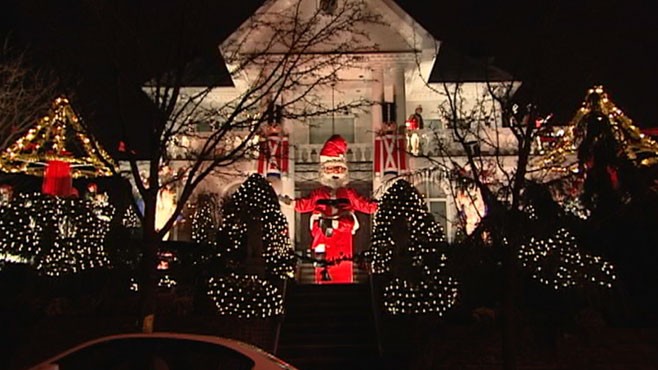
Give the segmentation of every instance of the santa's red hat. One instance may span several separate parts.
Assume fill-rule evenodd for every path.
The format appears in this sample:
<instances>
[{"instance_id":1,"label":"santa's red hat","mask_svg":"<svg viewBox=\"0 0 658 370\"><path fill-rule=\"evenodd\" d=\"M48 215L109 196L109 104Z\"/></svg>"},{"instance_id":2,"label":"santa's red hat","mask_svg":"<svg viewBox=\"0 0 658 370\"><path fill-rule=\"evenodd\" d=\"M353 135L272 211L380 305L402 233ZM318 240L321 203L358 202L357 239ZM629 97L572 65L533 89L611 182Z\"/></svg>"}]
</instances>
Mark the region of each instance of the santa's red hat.
<instances>
[{"instance_id":1,"label":"santa's red hat","mask_svg":"<svg viewBox=\"0 0 658 370\"><path fill-rule=\"evenodd\" d=\"M323 147L320 152L320 163L323 164L331 162L331 163L340 164L346 166L346 161L345 156L347 149L347 143L345 139L339 135L333 135L326 141Z\"/></svg>"}]
</instances>

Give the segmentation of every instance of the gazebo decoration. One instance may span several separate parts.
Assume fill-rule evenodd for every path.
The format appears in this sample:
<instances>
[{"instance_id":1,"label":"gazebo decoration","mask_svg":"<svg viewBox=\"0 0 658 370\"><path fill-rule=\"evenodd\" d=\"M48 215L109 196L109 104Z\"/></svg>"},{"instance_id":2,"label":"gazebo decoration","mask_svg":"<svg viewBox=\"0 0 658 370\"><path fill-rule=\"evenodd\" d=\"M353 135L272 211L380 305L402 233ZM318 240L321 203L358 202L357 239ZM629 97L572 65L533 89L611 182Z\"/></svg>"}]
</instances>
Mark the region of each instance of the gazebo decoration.
<instances>
[{"instance_id":1,"label":"gazebo decoration","mask_svg":"<svg viewBox=\"0 0 658 370\"><path fill-rule=\"evenodd\" d=\"M105 194L98 194L96 186L89 186L85 195L80 198L72 182L72 178L111 176L117 167L107 153L92 139L86 134L80 121L66 98L60 97L55 100L48 115L43 117L22 137L0 154L0 171L12 174L24 174L43 177L42 193L21 193L16 196L5 196L6 200L0 204L0 262L28 264L44 275L55 276L74 274L86 270L109 266L110 262L104 244L115 210Z\"/></svg>"},{"instance_id":2,"label":"gazebo decoration","mask_svg":"<svg viewBox=\"0 0 658 370\"><path fill-rule=\"evenodd\" d=\"M614 136L626 157L634 163L636 167L646 167L658 164L658 143L648 136L642 133L640 129L633 124L632 120L628 117L610 100L608 96L601 86L597 86L589 90L582 107L576 114L570 124L576 128L576 138L581 141L587 133L587 130L585 117L593 113L598 113L607 116Z\"/></svg>"},{"instance_id":3,"label":"gazebo decoration","mask_svg":"<svg viewBox=\"0 0 658 370\"><path fill-rule=\"evenodd\" d=\"M94 177L111 176L117 167L113 160L105 150L93 139L89 136L67 98L59 97L53 101L49 114L43 117L24 135L0 154L0 170L9 173L20 173L44 177L44 193L66 192L68 178Z\"/></svg>"},{"instance_id":4,"label":"gazebo decoration","mask_svg":"<svg viewBox=\"0 0 658 370\"><path fill-rule=\"evenodd\" d=\"M543 169L549 172L557 172L562 173L566 172L577 173L579 164L577 157L578 147L583 141L587 135L587 118L593 114L597 114L608 119L600 120L601 124L609 123L614 138L623 154L637 167L648 167L658 164L658 144L650 136L643 134L638 127L634 125L632 120L621 111L608 96L602 86L593 86L587 93L581 107L567 125L559 130L560 134L554 146L536 159L531 165L536 169Z\"/></svg>"}]
</instances>

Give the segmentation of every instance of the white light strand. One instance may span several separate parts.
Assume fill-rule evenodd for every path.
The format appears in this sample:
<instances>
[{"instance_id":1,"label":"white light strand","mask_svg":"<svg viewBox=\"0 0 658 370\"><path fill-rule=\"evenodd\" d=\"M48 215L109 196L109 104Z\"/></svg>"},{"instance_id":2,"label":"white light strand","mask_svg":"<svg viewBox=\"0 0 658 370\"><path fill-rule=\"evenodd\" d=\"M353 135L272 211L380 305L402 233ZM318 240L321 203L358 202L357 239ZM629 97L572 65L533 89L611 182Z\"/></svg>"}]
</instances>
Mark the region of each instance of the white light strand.
<instances>
[{"instance_id":1,"label":"white light strand","mask_svg":"<svg viewBox=\"0 0 658 370\"><path fill-rule=\"evenodd\" d=\"M247 248L247 223L257 222L262 226L263 254L268 275L282 279L293 278L296 259L289 237L287 221L281 211L277 196L270 184L261 176L254 173L236 191L224 208L225 213L220 235L226 235L228 240L220 240L217 244L217 252L219 256L230 258ZM230 275L215 277L210 280L208 294L216 304L219 314L250 318L258 317L265 318L283 314L283 299L277 288L267 281L251 275L242 276L232 273Z\"/></svg>"},{"instance_id":2,"label":"white light strand","mask_svg":"<svg viewBox=\"0 0 658 370\"><path fill-rule=\"evenodd\" d=\"M266 318L283 314L283 299L282 295L274 285L253 275L245 275L243 276L232 273L227 276L214 278L209 279L209 287L208 294L215 304L220 315L235 316L241 318Z\"/></svg>"},{"instance_id":3,"label":"white light strand","mask_svg":"<svg viewBox=\"0 0 658 370\"><path fill-rule=\"evenodd\" d=\"M531 238L528 243L521 245L518 256L523 266L531 271L532 277L540 282L557 290L562 288L579 287L590 284L611 288L616 278L613 265L606 261L601 257L584 253L579 250L575 238L565 228L560 228L554 236L546 239Z\"/></svg>"},{"instance_id":4,"label":"white light strand","mask_svg":"<svg viewBox=\"0 0 658 370\"><path fill-rule=\"evenodd\" d=\"M237 189L227 207L222 228L228 239L218 244L218 252L219 256L227 256L247 248L246 241L247 226L245 222L255 221L262 225L263 239L263 254L269 273L274 276L284 279L294 276L294 271L296 260L289 236L287 220L281 211L277 196L270 184L259 174L252 175ZM246 221L245 218L252 218Z\"/></svg>"},{"instance_id":5,"label":"white light strand","mask_svg":"<svg viewBox=\"0 0 658 370\"><path fill-rule=\"evenodd\" d=\"M395 246L393 235L397 227L396 222L406 222L409 230L409 239L406 253L411 256L411 268L420 271L421 281L414 282L395 277L386 285L384 293L384 304L387 312L394 315L436 313L440 315L454 305L458 292L456 281L442 273L447 257L439 250L445 243L445 235L441 225L433 219L416 189L407 181L400 179L390 186L380 199L380 206L373 220L373 234L371 251L373 271L376 275L390 272Z\"/></svg>"},{"instance_id":6,"label":"white light strand","mask_svg":"<svg viewBox=\"0 0 658 370\"><path fill-rule=\"evenodd\" d=\"M216 237L217 226L214 221L217 217L214 217L217 212L213 202L208 199L203 199L198 202L192 217L192 240L197 243L207 245L216 246L217 242Z\"/></svg>"},{"instance_id":7,"label":"white light strand","mask_svg":"<svg viewBox=\"0 0 658 370\"><path fill-rule=\"evenodd\" d=\"M61 198L37 193L35 194L19 194L7 205L0 207L0 255L14 256L11 258L27 261L39 271L49 276L57 276L110 265L104 247L104 243L114 211L112 205L75 198Z\"/></svg>"}]
</instances>

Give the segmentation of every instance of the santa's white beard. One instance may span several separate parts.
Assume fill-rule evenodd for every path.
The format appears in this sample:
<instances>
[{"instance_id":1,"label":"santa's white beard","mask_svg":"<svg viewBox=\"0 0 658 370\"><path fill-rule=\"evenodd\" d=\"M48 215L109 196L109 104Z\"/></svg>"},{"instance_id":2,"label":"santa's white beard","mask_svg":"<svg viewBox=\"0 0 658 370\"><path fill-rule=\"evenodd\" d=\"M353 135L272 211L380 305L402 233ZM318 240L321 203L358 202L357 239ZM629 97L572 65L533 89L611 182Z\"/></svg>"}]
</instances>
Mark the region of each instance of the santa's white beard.
<instances>
[{"instance_id":1,"label":"santa's white beard","mask_svg":"<svg viewBox=\"0 0 658 370\"><path fill-rule=\"evenodd\" d=\"M346 186L349 181L348 173L338 174L327 174L321 171L319 180L322 185L329 187L333 189L337 189Z\"/></svg>"}]
</instances>

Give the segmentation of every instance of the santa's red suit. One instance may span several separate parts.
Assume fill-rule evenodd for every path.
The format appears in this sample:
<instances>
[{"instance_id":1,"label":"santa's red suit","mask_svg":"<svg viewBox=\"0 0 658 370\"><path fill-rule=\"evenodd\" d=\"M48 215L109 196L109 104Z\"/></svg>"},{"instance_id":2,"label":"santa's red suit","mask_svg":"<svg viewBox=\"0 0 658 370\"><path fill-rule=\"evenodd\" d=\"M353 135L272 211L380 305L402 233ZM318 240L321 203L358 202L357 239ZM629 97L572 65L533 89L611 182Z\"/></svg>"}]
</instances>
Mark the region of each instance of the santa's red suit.
<instances>
[{"instance_id":1,"label":"santa's red suit","mask_svg":"<svg viewBox=\"0 0 658 370\"><path fill-rule=\"evenodd\" d=\"M358 223L354 211L372 214L377 210L377 204L359 195L354 189L343 187L335 190L325 186L314 190L306 197L296 201L295 208L297 212L312 212L311 220L312 249L324 248L326 261L334 261L344 258L352 258L352 240L353 234L358 228ZM329 267L329 271L332 283L352 282L352 261L342 261ZM316 276L316 281L322 282L321 276ZM317 275L322 271L317 271Z\"/></svg>"},{"instance_id":2,"label":"santa's red suit","mask_svg":"<svg viewBox=\"0 0 658 370\"><path fill-rule=\"evenodd\" d=\"M347 167L344 156L347 144L341 136L335 135L328 140L320 153L321 159L321 182L325 185L312 191L308 196L296 200L295 207L296 212L305 213L312 212L310 229L313 240L311 247L315 252L323 252L326 260L331 263L328 270L331 280L322 277L323 268L316 268L316 283L347 283L352 282L352 262L341 259L352 258L352 238L359 225L354 211L371 214L377 210L377 203L358 194L354 189L347 187Z\"/></svg>"}]
</instances>

